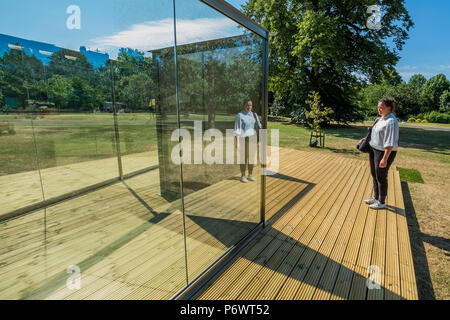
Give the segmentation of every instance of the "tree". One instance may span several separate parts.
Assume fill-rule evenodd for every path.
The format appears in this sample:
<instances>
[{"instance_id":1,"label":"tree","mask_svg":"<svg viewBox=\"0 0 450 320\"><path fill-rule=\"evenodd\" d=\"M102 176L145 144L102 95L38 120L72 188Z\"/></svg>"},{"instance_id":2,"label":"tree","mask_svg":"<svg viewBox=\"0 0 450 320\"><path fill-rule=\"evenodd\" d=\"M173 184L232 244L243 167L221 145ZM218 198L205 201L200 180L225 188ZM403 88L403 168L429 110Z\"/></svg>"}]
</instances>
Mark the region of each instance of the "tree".
<instances>
[{"instance_id":1,"label":"tree","mask_svg":"<svg viewBox=\"0 0 450 320\"><path fill-rule=\"evenodd\" d=\"M394 91L392 86L386 83L379 84L373 84L369 85L361 90L359 94L359 105L365 114L369 116L378 116L377 107L378 102L382 97L393 96Z\"/></svg>"},{"instance_id":2,"label":"tree","mask_svg":"<svg viewBox=\"0 0 450 320\"><path fill-rule=\"evenodd\" d=\"M127 104L127 106L133 110L143 109L144 107L148 107L149 103L153 96L153 83L152 79L148 76L144 74L135 74L128 76L121 79L118 85L119 89L119 101Z\"/></svg>"},{"instance_id":3,"label":"tree","mask_svg":"<svg viewBox=\"0 0 450 320\"><path fill-rule=\"evenodd\" d=\"M69 102L69 98L72 92L72 88L71 81L65 77L60 75L53 75L48 81L48 92L49 96L48 98L54 102L56 107L64 109L67 108Z\"/></svg>"},{"instance_id":4,"label":"tree","mask_svg":"<svg viewBox=\"0 0 450 320\"><path fill-rule=\"evenodd\" d=\"M394 86L385 82L381 84L372 84L361 90L359 101L360 106L368 115L373 116L378 115L377 106L379 100L384 97L392 97L396 100L394 113L400 118L405 119L410 115L421 113L422 100L421 93L417 91L411 86L409 84L403 83Z\"/></svg>"},{"instance_id":5,"label":"tree","mask_svg":"<svg viewBox=\"0 0 450 320\"><path fill-rule=\"evenodd\" d=\"M423 87L422 92L426 102L426 104L423 109L422 112L436 111L439 110L440 104L440 99L443 93L450 90L450 81L447 80L445 74L438 74L427 81Z\"/></svg>"},{"instance_id":6,"label":"tree","mask_svg":"<svg viewBox=\"0 0 450 320\"><path fill-rule=\"evenodd\" d=\"M1 69L0 71L0 106L1 108L4 104L4 96L2 90L2 89L4 85L4 73Z\"/></svg>"},{"instance_id":7,"label":"tree","mask_svg":"<svg viewBox=\"0 0 450 320\"><path fill-rule=\"evenodd\" d=\"M44 79L44 67L42 63L33 56L29 56L20 50L11 50L4 53L3 57L0 60L0 66L4 73L3 78L2 90L4 95L7 97L13 97L17 98L20 106L25 108L28 104L28 100L39 95L38 82Z\"/></svg>"},{"instance_id":8,"label":"tree","mask_svg":"<svg viewBox=\"0 0 450 320\"><path fill-rule=\"evenodd\" d=\"M390 85L395 86L400 84L403 82L401 77L400 75L395 68L390 68L389 70L388 68L384 74L383 74L382 78L383 80L381 81Z\"/></svg>"},{"instance_id":9,"label":"tree","mask_svg":"<svg viewBox=\"0 0 450 320\"><path fill-rule=\"evenodd\" d=\"M440 100L440 112L450 113L450 91L447 90L441 95Z\"/></svg>"},{"instance_id":10,"label":"tree","mask_svg":"<svg viewBox=\"0 0 450 320\"><path fill-rule=\"evenodd\" d=\"M414 74L410 79L408 83L409 86L416 91L420 93L422 92L423 87L427 81L425 77L421 74Z\"/></svg>"},{"instance_id":11,"label":"tree","mask_svg":"<svg viewBox=\"0 0 450 320\"><path fill-rule=\"evenodd\" d=\"M55 74L64 76L69 77L74 77L76 76L92 84L93 84L94 80L94 69L91 63L87 59L85 55L79 52L66 49L61 49L61 50L52 54L50 59L50 63L48 68L49 74Z\"/></svg>"},{"instance_id":12,"label":"tree","mask_svg":"<svg viewBox=\"0 0 450 320\"><path fill-rule=\"evenodd\" d=\"M144 52L138 50L134 50L127 48L121 48L117 60L114 65L118 68L117 76L119 81L123 77L125 77L140 73L145 73L151 76L151 73L153 61L152 58L144 56Z\"/></svg>"},{"instance_id":13,"label":"tree","mask_svg":"<svg viewBox=\"0 0 450 320\"><path fill-rule=\"evenodd\" d=\"M84 80L77 76L74 76L71 81L72 91L70 92L68 104L69 108L76 110L83 111L92 111L96 106L98 102L98 98L96 94L94 89Z\"/></svg>"},{"instance_id":14,"label":"tree","mask_svg":"<svg viewBox=\"0 0 450 320\"><path fill-rule=\"evenodd\" d=\"M305 101L309 91L314 90L320 93L324 103L334 110L333 119L340 121L348 121L362 116L357 112L355 103L358 86L362 83L362 77L373 83L379 82L391 72L399 59L399 53L408 37L408 32L413 24L402 0L383 1L381 7L383 11L382 26L381 30L371 30L366 27L367 15L366 10L374 1L362 0L250 0L242 9L246 14L271 32L269 88L275 98L283 99L284 103L299 108L305 108ZM395 48L389 47L388 42L392 39Z\"/></svg>"},{"instance_id":15,"label":"tree","mask_svg":"<svg viewBox=\"0 0 450 320\"><path fill-rule=\"evenodd\" d=\"M410 115L412 115L420 113L422 105L422 98L420 92L415 91L412 87L405 83L402 83L392 88L392 94L386 96L393 96L395 100L395 109L394 113L400 118L405 119Z\"/></svg>"}]
</instances>

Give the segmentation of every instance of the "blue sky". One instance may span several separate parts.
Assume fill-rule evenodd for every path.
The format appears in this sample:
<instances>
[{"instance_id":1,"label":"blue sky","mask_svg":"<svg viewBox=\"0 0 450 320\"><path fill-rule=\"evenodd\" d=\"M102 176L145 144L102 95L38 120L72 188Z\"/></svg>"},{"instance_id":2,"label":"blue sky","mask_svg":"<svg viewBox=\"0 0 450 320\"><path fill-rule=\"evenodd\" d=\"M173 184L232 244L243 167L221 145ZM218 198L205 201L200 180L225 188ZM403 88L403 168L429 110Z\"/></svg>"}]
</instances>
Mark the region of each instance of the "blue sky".
<instances>
[{"instance_id":1,"label":"blue sky","mask_svg":"<svg viewBox=\"0 0 450 320\"><path fill-rule=\"evenodd\" d=\"M172 0L47 0L31 1L1 0L0 5L0 33L53 44L58 46L78 50L81 45L109 53L113 59L120 47L129 47L142 50L148 50L173 45ZM410 37L400 54L401 58L397 66L398 70L404 79L408 80L412 74L421 73L428 78L442 72L450 79L450 21L448 17L450 10L450 0L406 0L406 6L416 26L410 32ZM243 32L236 28L236 24L198 1L186 0L177 0L177 38L179 44L212 39L239 34ZM82 25L80 30L70 30L66 28L66 21L69 16L66 12L67 6L77 4L81 8ZM227 1L238 9L247 0L230 0Z\"/></svg>"},{"instance_id":2,"label":"blue sky","mask_svg":"<svg viewBox=\"0 0 450 320\"><path fill-rule=\"evenodd\" d=\"M427 79L439 73L444 73L449 80L450 78L450 21L449 17L450 9L450 0L433 0L429 1L417 0L406 0L406 6L415 24L415 26L410 33L410 37L400 55L401 59L396 67L404 79L408 79L413 73L422 73Z\"/></svg>"},{"instance_id":3,"label":"blue sky","mask_svg":"<svg viewBox=\"0 0 450 320\"><path fill-rule=\"evenodd\" d=\"M127 47L144 51L171 46L174 42L173 33L173 11L172 0L47 0L31 1L1 0L0 5L0 33L22 38L53 44L60 47L77 50L82 46L109 53L111 58L115 58L119 49L123 47ZM176 0L177 16L177 43L181 44L202 41L241 34L243 30L237 29L237 24L199 1L187 0ZM76 5L80 8L81 26L80 30L67 28L66 22L70 15L66 11L70 5Z\"/></svg>"}]
</instances>

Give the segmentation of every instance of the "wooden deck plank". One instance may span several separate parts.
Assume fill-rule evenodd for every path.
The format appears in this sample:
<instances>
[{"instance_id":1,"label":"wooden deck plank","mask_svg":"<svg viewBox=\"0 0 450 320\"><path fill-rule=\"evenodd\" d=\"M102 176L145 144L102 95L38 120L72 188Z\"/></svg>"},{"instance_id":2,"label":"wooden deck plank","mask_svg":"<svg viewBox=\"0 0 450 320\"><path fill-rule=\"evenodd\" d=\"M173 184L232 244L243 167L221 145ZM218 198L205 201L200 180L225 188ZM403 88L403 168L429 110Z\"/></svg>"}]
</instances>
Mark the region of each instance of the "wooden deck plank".
<instances>
[{"instance_id":1,"label":"wooden deck plank","mask_svg":"<svg viewBox=\"0 0 450 320\"><path fill-rule=\"evenodd\" d=\"M394 167L389 172L389 181L391 184L388 189L388 197L389 201L387 202L388 208L387 212L386 243L386 262L385 285L385 300L397 300L401 299L401 290L400 279L399 262L398 243L396 214L395 184L394 180L395 178L394 173L397 169Z\"/></svg>"},{"instance_id":2,"label":"wooden deck plank","mask_svg":"<svg viewBox=\"0 0 450 320\"><path fill-rule=\"evenodd\" d=\"M297 292L296 299L302 299L311 300L319 283L323 273L326 277L325 270L326 266L329 265L339 266L334 257L330 255L335 246L338 242L337 239L340 234L345 233L354 225L352 224L344 224L344 223L348 216L353 217L354 212L356 212L359 206L361 197L357 197L358 191L365 189L360 187L367 179L367 171L360 168L360 171L353 181L350 189L348 192L344 191L343 194L347 194L342 199L341 203L335 203L335 207L339 205L340 207L338 215L330 226L327 234L320 247L317 251L316 256L306 276L304 281ZM347 239L339 241L346 241Z\"/></svg>"},{"instance_id":3,"label":"wooden deck plank","mask_svg":"<svg viewBox=\"0 0 450 320\"><path fill-rule=\"evenodd\" d=\"M172 263L176 266L181 264L184 268L184 248L181 233L179 239L169 236L167 240L163 240L163 246L158 246L156 251L151 247L154 247L154 243L158 241L159 236L145 239L148 240L137 248L135 248L136 241L133 241L133 247L129 246L125 247L121 251L126 252L122 258L125 263L120 263L120 270L110 270L108 266L103 264L97 264L94 269L99 271L90 270L87 272L95 272L95 275L103 277L109 276L113 280L119 278L123 281L127 281L131 283L144 283L146 279L139 280L142 274L150 276L155 273L150 271L155 270L155 264L162 273L166 273L163 264L170 268L172 260L181 260L181 263ZM191 226L198 226L188 218L187 229L187 238L194 237L198 244L203 246L208 243L208 248L215 247L208 240L202 239L209 234L203 231L199 237L194 235L196 231L201 231L201 228L196 228L193 234ZM240 213L242 215L235 217L242 220L244 216L249 214L244 210L239 211L232 207L227 209L234 212L234 214ZM158 257L158 260L153 259L152 263L145 263L145 259L154 256ZM117 259L117 255L111 258L116 262L113 266L121 262ZM191 250L201 251L192 246L192 248L188 248L188 254ZM179 244L179 248L174 250L174 244ZM217 248L223 251L227 249L223 246ZM131 253L135 252L137 256L135 258ZM150 251L148 243L151 243ZM227 232L225 228L221 231ZM122 278L126 275L126 279ZM205 260L206 254L203 258ZM236 232L236 228L233 230Z\"/></svg>"},{"instance_id":4,"label":"wooden deck plank","mask_svg":"<svg viewBox=\"0 0 450 320\"><path fill-rule=\"evenodd\" d=\"M348 192L356 177L357 171L349 170L353 171L351 174L345 175L341 181L331 189L331 193L324 204L319 210L317 215L312 223L308 227L302 238L299 241L307 247L294 267L293 270L285 284L276 297L277 301L279 299L287 300L295 299L298 291L302 285L314 258L324 239L324 237L330 226L334 220L340 205L334 206L335 202L340 198L345 198L345 196Z\"/></svg>"},{"instance_id":5,"label":"wooden deck plank","mask_svg":"<svg viewBox=\"0 0 450 320\"><path fill-rule=\"evenodd\" d=\"M260 275L258 277L262 279L261 282L265 285L272 282L272 276L277 272L278 268L278 267L270 267L271 271L266 277L264 277ZM269 298L271 297L266 295L269 291L270 290L266 290L263 292L257 292L256 299L262 299ZM287 260L287 261L291 261L293 262L288 262L288 264L293 265L296 261L289 260L289 250L280 260L278 264L278 266L282 263L284 262L284 258L288 259ZM254 283L252 283L252 287L254 287ZM296 246L293 246L289 249L293 249L291 248ZM287 272L291 269L287 270L285 271Z\"/></svg>"},{"instance_id":6,"label":"wooden deck plank","mask_svg":"<svg viewBox=\"0 0 450 320\"><path fill-rule=\"evenodd\" d=\"M366 168L362 168L365 172L365 176L361 182L361 186L350 210L350 213L338 238L329 259L336 262L327 264L313 298L319 300L328 300L331 296L336 283L340 288L336 290L340 297L348 297L348 292L350 288L351 282L343 282L337 281L341 267L345 271L353 271L355 266L358 251L361 241L361 239L367 214L367 206L364 206L363 201L371 193L372 187L369 170ZM349 232L351 233L348 240Z\"/></svg>"},{"instance_id":7,"label":"wooden deck plank","mask_svg":"<svg viewBox=\"0 0 450 320\"><path fill-rule=\"evenodd\" d=\"M384 284L385 286L386 262L386 237L387 209L375 211L377 215L373 247L371 263L370 267L372 267L371 278L373 281L373 286L368 286L367 291L367 300L384 300L385 291ZM386 198L386 203L390 200L388 195Z\"/></svg>"},{"instance_id":8,"label":"wooden deck plank","mask_svg":"<svg viewBox=\"0 0 450 320\"><path fill-rule=\"evenodd\" d=\"M398 236L399 265L400 269L401 291L403 298L411 300L418 300L418 292L412 256L411 246L410 245L408 229L402 191L400 179L398 171L395 171L395 176L394 183L396 203L396 212Z\"/></svg>"}]
</instances>

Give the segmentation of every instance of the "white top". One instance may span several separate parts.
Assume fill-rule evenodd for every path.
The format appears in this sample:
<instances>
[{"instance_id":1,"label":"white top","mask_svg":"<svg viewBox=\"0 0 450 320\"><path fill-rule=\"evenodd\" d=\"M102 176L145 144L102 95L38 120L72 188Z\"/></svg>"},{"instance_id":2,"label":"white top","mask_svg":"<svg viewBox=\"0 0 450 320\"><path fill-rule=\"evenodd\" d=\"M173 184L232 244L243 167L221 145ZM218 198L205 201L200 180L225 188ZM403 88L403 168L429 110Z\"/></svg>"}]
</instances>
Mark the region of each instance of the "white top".
<instances>
[{"instance_id":1,"label":"white top","mask_svg":"<svg viewBox=\"0 0 450 320\"><path fill-rule=\"evenodd\" d=\"M370 146L375 149L381 151L388 147L393 147L393 151L398 151L399 133L399 125L397 120L395 116L391 113L384 117L380 117L378 121L373 128L371 135Z\"/></svg>"},{"instance_id":2,"label":"white top","mask_svg":"<svg viewBox=\"0 0 450 320\"><path fill-rule=\"evenodd\" d=\"M255 124L255 118L252 111L247 113L244 109L242 111L238 113L236 117L234 133L239 136L242 137L247 137L252 136L256 134L256 131L254 130ZM256 117L258 124L258 126L261 130L262 126L258 117L255 112Z\"/></svg>"}]
</instances>

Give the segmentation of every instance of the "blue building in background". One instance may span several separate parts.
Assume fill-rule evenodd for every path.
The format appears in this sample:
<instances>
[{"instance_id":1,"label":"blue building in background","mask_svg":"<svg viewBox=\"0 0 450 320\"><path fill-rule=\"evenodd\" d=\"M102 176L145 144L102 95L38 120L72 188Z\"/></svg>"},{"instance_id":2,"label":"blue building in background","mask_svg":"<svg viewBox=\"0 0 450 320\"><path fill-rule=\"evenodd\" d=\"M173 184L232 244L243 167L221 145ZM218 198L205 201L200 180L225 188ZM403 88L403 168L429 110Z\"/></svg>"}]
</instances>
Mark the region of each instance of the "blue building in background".
<instances>
[{"instance_id":1,"label":"blue building in background","mask_svg":"<svg viewBox=\"0 0 450 320\"><path fill-rule=\"evenodd\" d=\"M13 48L17 46L21 47L25 54L36 57L39 60L45 65L48 65L50 62L50 58L52 54L61 50L65 49L51 44L30 40L20 38L3 34L0 34L0 56L3 56L5 52L7 52ZM95 51L88 50L86 47L82 46L79 51L82 54L86 57L87 61L91 63L95 69L101 66L104 66L109 59L109 55L105 53L102 53Z\"/></svg>"}]
</instances>

